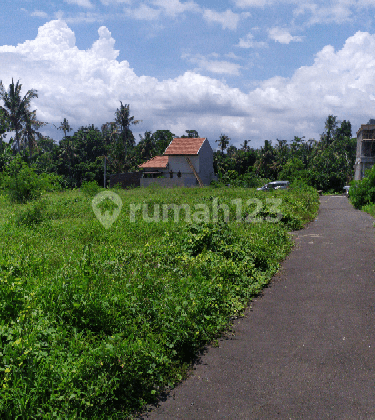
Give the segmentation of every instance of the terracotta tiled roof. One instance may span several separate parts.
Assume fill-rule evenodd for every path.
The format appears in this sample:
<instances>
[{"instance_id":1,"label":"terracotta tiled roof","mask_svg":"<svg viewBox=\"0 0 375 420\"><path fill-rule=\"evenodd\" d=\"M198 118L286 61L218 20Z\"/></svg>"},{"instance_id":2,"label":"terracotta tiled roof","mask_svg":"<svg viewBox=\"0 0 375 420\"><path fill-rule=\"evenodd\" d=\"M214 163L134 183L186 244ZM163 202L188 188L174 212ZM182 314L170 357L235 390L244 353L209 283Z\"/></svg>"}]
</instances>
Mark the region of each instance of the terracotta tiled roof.
<instances>
[{"instance_id":1,"label":"terracotta tiled roof","mask_svg":"<svg viewBox=\"0 0 375 420\"><path fill-rule=\"evenodd\" d=\"M139 168L164 168L162 169L166 168L169 160L168 156L157 156L155 157L140 165L139 164Z\"/></svg>"},{"instance_id":2,"label":"terracotta tiled roof","mask_svg":"<svg viewBox=\"0 0 375 420\"><path fill-rule=\"evenodd\" d=\"M206 139L204 138L174 138L170 144L165 151L163 155L197 155L201 146Z\"/></svg>"}]
</instances>

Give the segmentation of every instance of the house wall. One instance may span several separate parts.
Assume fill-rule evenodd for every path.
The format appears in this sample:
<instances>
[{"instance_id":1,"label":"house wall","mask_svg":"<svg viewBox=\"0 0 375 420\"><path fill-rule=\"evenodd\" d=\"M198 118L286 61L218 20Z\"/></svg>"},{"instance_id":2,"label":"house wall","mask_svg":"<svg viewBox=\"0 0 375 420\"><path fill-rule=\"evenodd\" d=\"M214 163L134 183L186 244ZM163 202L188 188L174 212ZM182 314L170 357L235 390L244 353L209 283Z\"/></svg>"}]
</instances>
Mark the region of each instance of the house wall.
<instances>
[{"instance_id":1,"label":"house wall","mask_svg":"<svg viewBox=\"0 0 375 420\"><path fill-rule=\"evenodd\" d=\"M362 131L359 131L357 134L357 142L356 155L356 159L354 167L355 171L354 178L355 180L359 180L362 179L361 173L362 175L361 154L361 149L362 135Z\"/></svg>"},{"instance_id":2,"label":"house wall","mask_svg":"<svg viewBox=\"0 0 375 420\"><path fill-rule=\"evenodd\" d=\"M164 168L147 168L147 170L144 170L144 171L143 175L145 175L149 173L150 172L156 172L159 174L156 176L162 176L166 177L167 175L169 178L168 169ZM142 176L143 179L144 176Z\"/></svg>"},{"instance_id":3,"label":"house wall","mask_svg":"<svg viewBox=\"0 0 375 420\"><path fill-rule=\"evenodd\" d=\"M191 178L185 177L187 178L178 178L174 174L174 178L154 178L156 179L148 178L141 178L140 183L141 187L147 187L153 184L156 185L163 187L174 187L178 186L183 187L192 187L197 185L197 181L195 177Z\"/></svg>"},{"instance_id":4,"label":"house wall","mask_svg":"<svg viewBox=\"0 0 375 420\"><path fill-rule=\"evenodd\" d=\"M197 170L198 174L202 181L205 185L209 185L211 181L215 178L213 166L213 151L210 145L208 140L206 139L203 143L199 152L199 171Z\"/></svg>"},{"instance_id":5,"label":"house wall","mask_svg":"<svg viewBox=\"0 0 375 420\"><path fill-rule=\"evenodd\" d=\"M375 163L375 157L364 156L364 150L363 146L364 132L366 132L365 138L375 138L375 125L361 125L360 129L357 133L357 141L356 160L354 168L355 169L354 180L361 180L365 175L365 171L371 168Z\"/></svg>"},{"instance_id":6,"label":"house wall","mask_svg":"<svg viewBox=\"0 0 375 420\"><path fill-rule=\"evenodd\" d=\"M178 155L174 156L172 155L170 156L169 157L169 170L171 170L175 173L179 172L180 170L183 175L188 174L190 178L192 174L194 176L192 171L186 160L186 156L182 156ZM199 173L199 167L200 169L199 161L199 157L197 156L188 156L194 167L197 172Z\"/></svg>"}]
</instances>

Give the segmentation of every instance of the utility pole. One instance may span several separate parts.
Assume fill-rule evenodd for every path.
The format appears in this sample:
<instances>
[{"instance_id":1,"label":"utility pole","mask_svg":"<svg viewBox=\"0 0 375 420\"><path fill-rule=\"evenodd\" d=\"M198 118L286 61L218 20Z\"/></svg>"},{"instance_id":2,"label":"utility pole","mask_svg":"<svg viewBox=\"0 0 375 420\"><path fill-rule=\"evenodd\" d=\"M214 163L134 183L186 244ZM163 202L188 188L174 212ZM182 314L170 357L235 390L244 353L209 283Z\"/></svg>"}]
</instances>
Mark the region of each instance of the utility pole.
<instances>
[{"instance_id":1,"label":"utility pole","mask_svg":"<svg viewBox=\"0 0 375 420\"><path fill-rule=\"evenodd\" d=\"M110 163L111 162L108 158L108 157L104 155L102 156L104 160L103 165L104 163L104 188L107 188L107 159Z\"/></svg>"},{"instance_id":2,"label":"utility pole","mask_svg":"<svg viewBox=\"0 0 375 420\"><path fill-rule=\"evenodd\" d=\"M108 187L107 186L107 184L106 179L107 181L106 174L107 165L106 163L107 159L105 155L104 157L104 188Z\"/></svg>"}]
</instances>

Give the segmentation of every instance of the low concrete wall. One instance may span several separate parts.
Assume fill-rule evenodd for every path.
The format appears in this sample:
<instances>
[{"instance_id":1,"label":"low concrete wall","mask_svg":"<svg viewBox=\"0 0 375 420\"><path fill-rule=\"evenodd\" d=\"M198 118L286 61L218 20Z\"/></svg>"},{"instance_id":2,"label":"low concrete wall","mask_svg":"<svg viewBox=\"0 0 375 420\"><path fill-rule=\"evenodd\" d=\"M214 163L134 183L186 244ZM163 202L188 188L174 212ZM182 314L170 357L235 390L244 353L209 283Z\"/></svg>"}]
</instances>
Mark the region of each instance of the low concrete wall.
<instances>
[{"instance_id":1,"label":"low concrete wall","mask_svg":"<svg viewBox=\"0 0 375 420\"><path fill-rule=\"evenodd\" d=\"M197 185L197 182L195 178L181 178L175 177L173 178L141 178L140 181L140 186L142 187L146 187L150 185L155 184L162 187L174 187L178 186L183 187L192 187Z\"/></svg>"},{"instance_id":2,"label":"low concrete wall","mask_svg":"<svg viewBox=\"0 0 375 420\"><path fill-rule=\"evenodd\" d=\"M143 172L134 172L130 173L124 173L114 174L110 176L110 188L119 183L121 184L122 188L133 186L137 187L140 186L140 180L142 176Z\"/></svg>"}]
</instances>

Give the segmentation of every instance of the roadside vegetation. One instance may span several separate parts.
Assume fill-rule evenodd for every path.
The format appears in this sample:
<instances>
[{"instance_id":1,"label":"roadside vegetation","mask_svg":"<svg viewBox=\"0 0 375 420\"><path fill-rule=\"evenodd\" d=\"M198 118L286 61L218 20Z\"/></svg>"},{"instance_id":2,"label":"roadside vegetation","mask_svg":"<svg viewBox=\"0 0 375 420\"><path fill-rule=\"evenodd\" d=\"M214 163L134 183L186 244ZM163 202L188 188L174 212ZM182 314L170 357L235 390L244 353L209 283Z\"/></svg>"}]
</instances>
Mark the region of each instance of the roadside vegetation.
<instances>
[{"instance_id":1,"label":"roadside vegetation","mask_svg":"<svg viewBox=\"0 0 375 420\"><path fill-rule=\"evenodd\" d=\"M375 218L375 165L371 169L367 170L365 176L362 180L358 181L352 181L350 185L350 189L349 194L350 200L355 208L362 210L370 214Z\"/></svg>"},{"instance_id":2,"label":"roadside vegetation","mask_svg":"<svg viewBox=\"0 0 375 420\"><path fill-rule=\"evenodd\" d=\"M80 191L44 192L40 198L24 203L15 201L5 188L0 198L0 415L4 419L23 418L125 418L154 400L163 389L181 380L198 351L229 327L232 317L240 315L253 297L266 285L290 250L293 244L288 232L300 228L314 217L318 208L318 197L315 189L296 184L290 189L263 193L244 188L174 189L172 198L169 190L155 188L124 190L117 190L123 202L122 212L108 231L97 220L91 207L92 195L99 191L94 184L87 184ZM199 209L191 223L186 222L183 210L179 221L175 222L173 210L169 212L168 219L155 222L144 220L143 205L148 204L148 217L153 218L155 206L165 204L189 204L192 210L198 205L207 205L212 219L213 203L229 206L229 220L224 221L225 212L219 209L217 223L210 220L199 221ZM270 205L270 198L279 199L279 216ZM143 206L131 219L131 204ZM232 200L240 200L243 204L240 212ZM250 216L258 219L250 223L245 220Z\"/></svg>"}]
</instances>

